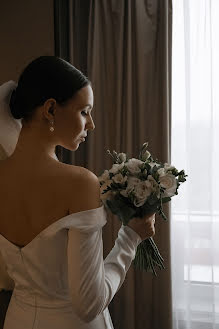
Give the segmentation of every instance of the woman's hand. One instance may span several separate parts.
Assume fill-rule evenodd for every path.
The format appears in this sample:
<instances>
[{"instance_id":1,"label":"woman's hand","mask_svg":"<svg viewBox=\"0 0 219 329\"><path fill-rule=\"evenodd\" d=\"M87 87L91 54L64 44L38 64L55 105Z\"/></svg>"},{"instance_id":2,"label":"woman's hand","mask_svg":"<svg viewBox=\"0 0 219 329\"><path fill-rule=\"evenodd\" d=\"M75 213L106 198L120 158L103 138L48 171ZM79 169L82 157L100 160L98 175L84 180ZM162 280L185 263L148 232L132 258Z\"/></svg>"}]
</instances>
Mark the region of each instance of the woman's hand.
<instances>
[{"instance_id":1,"label":"woman's hand","mask_svg":"<svg viewBox=\"0 0 219 329\"><path fill-rule=\"evenodd\" d=\"M144 216L143 218L136 217L130 220L127 226L131 227L141 238L143 240L144 240L155 235L155 213Z\"/></svg>"}]
</instances>

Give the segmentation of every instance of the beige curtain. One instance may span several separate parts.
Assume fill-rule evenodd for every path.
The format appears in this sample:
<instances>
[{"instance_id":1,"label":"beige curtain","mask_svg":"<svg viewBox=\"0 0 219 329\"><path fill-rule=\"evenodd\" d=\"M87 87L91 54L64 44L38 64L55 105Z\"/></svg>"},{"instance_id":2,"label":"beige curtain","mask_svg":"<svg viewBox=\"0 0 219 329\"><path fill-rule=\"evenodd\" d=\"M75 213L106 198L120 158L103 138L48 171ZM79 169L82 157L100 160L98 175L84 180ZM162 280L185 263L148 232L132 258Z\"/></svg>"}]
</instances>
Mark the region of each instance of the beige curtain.
<instances>
[{"instance_id":1,"label":"beige curtain","mask_svg":"<svg viewBox=\"0 0 219 329\"><path fill-rule=\"evenodd\" d=\"M171 89L171 78L172 6L171 0L104 0L78 1L70 0L70 38L71 60L72 64L83 70L92 81L95 98L93 117L96 127L95 131L88 133L87 142L80 146L80 150L72 153L71 163L85 166L99 176L103 170L111 166L111 159L106 153L107 149L125 152L137 157L140 147L145 141L149 141L149 148L154 157L166 162L170 162ZM165 260L166 269L158 273L156 278L152 274L135 270L133 264L129 270L125 281L109 306L115 329L170 329L172 324L171 313L170 240L170 221L165 222L157 216L155 240ZM103 231L104 249L104 258L112 248L121 224L116 217L110 215ZM168 205L164 209L170 220Z\"/></svg>"}]
</instances>

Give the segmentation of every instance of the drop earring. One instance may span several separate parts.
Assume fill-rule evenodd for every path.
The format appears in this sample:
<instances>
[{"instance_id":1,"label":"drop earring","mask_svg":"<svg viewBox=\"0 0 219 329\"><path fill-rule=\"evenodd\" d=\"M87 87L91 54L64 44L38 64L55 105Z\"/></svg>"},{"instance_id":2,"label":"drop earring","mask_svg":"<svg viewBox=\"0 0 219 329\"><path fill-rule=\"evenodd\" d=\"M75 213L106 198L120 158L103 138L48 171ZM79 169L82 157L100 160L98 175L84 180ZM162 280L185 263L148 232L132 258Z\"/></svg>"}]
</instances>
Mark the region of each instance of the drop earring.
<instances>
[{"instance_id":1,"label":"drop earring","mask_svg":"<svg viewBox=\"0 0 219 329\"><path fill-rule=\"evenodd\" d=\"M52 133L54 131L54 127L52 126L49 127L51 128L49 128ZM51 124L53 125L54 121L50 121Z\"/></svg>"}]
</instances>

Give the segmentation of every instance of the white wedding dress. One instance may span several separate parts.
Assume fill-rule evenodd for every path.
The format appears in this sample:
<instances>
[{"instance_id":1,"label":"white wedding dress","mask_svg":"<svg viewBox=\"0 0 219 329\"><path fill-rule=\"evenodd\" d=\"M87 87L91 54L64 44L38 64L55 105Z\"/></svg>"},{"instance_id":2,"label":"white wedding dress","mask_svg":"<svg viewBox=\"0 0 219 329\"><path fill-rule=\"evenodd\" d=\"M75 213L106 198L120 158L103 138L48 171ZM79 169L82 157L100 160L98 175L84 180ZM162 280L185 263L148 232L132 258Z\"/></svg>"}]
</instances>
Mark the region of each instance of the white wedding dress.
<instances>
[{"instance_id":1,"label":"white wedding dress","mask_svg":"<svg viewBox=\"0 0 219 329\"><path fill-rule=\"evenodd\" d=\"M58 220L50 225L39 234L29 243L23 247L19 247L7 240L4 236L0 234L0 290L14 288L5 319L4 329L114 329L108 309L109 304L124 281L127 272L135 255L138 244L142 241L139 235L129 227L122 225L118 232L118 236L113 248L104 261L103 254L102 227L107 223L107 212L104 205L98 208L70 214ZM17 120L12 117L8 106L11 93L16 86L15 81L9 81L0 86L0 160L10 156L14 149L22 126L21 120Z\"/></svg>"},{"instance_id":2,"label":"white wedding dress","mask_svg":"<svg viewBox=\"0 0 219 329\"><path fill-rule=\"evenodd\" d=\"M132 261L135 257L136 249L141 240L140 236L129 227L121 225L114 247L103 261L102 227L107 223L107 212L103 204L101 207L68 215L55 222L38 234L32 241L22 248L10 242L0 234L0 250L9 275L14 280L15 286L6 315L4 329L113 329L111 318L108 310L108 306L115 294L121 286Z\"/></svg>"}]
</instances>

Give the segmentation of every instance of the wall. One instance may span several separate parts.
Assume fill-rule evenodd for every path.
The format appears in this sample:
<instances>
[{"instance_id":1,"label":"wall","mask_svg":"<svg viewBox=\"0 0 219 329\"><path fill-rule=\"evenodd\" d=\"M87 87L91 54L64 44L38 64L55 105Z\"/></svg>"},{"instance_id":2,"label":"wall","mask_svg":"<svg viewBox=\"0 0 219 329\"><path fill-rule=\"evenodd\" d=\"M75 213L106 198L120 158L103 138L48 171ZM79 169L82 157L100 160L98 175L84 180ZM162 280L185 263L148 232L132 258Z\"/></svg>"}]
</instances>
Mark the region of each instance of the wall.
<instances>
[{"instance_id":1,"label":"wall","mask_svg":"<svg viewBox=\"0 0 219 329\"><path fill-rule=\"evenodd\" d=\"M41 55L54 55L54 25L53 0L0 0L0 84L1 84L9 80L17 80L23 68L33 59Z\"/></svg>"}]
</instances>

